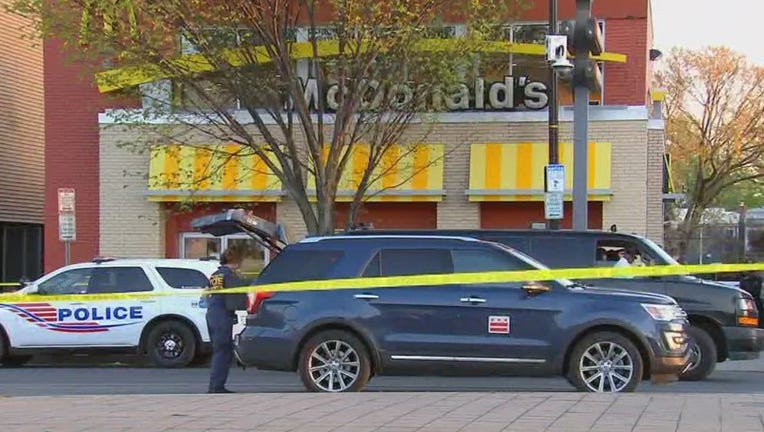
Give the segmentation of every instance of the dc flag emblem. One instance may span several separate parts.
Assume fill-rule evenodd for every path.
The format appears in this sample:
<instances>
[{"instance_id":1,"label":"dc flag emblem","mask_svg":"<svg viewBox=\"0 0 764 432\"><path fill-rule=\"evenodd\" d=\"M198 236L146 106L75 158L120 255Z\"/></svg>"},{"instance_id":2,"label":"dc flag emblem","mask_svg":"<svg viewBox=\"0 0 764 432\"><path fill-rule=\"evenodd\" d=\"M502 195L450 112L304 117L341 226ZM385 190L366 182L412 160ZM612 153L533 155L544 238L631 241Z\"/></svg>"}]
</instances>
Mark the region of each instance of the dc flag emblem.
<instances>
[{"instance_id":1,"label":"dc flag emblem","mask_svg":"<svg viewBox=\"0 0 764 432\"><path fill-rule=\"evenodd\" d=\"M510 334L510 316L489 316L488 321L488 332L494 334Z\"/></svg>"}]
</instances>

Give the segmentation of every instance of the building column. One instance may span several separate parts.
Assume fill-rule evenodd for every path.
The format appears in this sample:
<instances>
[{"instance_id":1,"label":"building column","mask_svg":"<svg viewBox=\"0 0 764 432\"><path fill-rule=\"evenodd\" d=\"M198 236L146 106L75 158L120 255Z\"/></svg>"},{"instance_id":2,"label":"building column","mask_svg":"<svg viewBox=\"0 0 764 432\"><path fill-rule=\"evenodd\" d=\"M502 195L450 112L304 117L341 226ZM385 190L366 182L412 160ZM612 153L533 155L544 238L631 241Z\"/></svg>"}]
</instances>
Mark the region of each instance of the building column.
<instances>
[{"instance_id":1,"label":"building column","mask_svg":"<svg viewBox=\"0 0 764 432\"><path fill-rule=\"evenodd\" d=\"M444 190L446 195L437 207L437 229L471 229L480 228L480 208L479 203L469 201L465 193L469 188L470 154L470 146L466 143L459 143L455 148L447 149L450 153L445 157L444 166Z\"/></svg>"}]
</instances>

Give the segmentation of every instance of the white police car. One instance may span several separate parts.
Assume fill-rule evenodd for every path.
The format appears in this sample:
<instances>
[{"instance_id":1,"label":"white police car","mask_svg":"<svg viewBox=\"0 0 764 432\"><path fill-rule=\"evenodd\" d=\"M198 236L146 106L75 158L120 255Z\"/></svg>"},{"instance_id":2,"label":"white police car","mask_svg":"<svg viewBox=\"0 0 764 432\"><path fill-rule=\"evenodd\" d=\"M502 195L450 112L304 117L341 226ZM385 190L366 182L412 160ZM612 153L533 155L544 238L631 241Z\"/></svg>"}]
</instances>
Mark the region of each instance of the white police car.
<instances>
[{"instance_id":1,"label":"white police car","mask_svg":"<svg viewBox=\"0 0 764 432\"><path fill-rule=\"evenodd\" d=\"M210 351L210 341L206 323L204 306L199 304L201 290L207 286L209 277L219 266L218 261L186 259L98 259L91 262L67 266L44 276L12 294L29 294L35 296L34 300L23 302L4 302L0 294L0 362L4 365L23 365L35 354L54 352L105 352L112 353L124 351L146 355L156 365L162 367L183 367L196 360L203 360ZM155 292L159 296L130 299L75 301L47 301L46 297L61 295L146 293Z\"/></svg>"}]
</instances>

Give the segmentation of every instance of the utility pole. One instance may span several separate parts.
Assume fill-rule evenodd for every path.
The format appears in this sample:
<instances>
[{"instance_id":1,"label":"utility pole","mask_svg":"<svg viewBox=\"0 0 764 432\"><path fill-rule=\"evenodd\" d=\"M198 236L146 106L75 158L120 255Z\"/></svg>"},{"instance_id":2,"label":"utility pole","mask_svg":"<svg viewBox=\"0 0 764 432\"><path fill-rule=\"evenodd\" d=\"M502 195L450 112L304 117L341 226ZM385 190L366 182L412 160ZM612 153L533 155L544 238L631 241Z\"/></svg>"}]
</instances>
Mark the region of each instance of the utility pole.
<instances>
[{"instance_id":1,"label":"utility pole","mask_svg":"<svg viewBox=\"0 0 764 432\"><path fill-rule=\"evenodd\" d=\"M575 20L567 20L562 25L561 33L567 34L568 50L575 55L572 84L574 91L574 135L573 230L588 230L588 132L589 102L590 90L602 88L602 75L597 64L590 59L590 55L600 55L603 51L604 42L598 23L591 16L591 7L593 0L576 0L576 15Z\"/></svg>"},{"instance_id":2,"label":"utility pole","mask_svg":"<svg viewBox=\"0 0 764 432\"><path fill-rule=\"evenodd\" d=\"M559 112L558 84L557 71L551 65L548 69L548 137L549 141L548 150L548 161L549 165L555 165L559 164L559 120L558 116ZM549 0L549 12L548 35L556 35L558 30L558 19L557 15L558 7L558 0ZM560 219L548 219L548 225L549 229L555 230L560 228Z\"/></svg>"}]
</instances>

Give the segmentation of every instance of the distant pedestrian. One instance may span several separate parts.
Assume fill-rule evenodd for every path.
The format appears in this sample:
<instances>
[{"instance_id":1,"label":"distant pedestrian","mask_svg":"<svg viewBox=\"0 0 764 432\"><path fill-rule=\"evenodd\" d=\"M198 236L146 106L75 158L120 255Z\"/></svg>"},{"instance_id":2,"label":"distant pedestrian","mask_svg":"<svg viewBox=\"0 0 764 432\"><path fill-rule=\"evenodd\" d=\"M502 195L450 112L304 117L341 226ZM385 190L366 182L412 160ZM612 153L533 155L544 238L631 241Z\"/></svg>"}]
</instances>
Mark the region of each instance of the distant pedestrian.
<instances>
[{"instance_id":1,"label":"distant pedestrian","mask_svg":"<svg viewBox=\"0 0 764 432\"><path fill-rule=\"evenodd\" d=\"M234 393L225 387L233 357L233 327L236 322L236 311L246 309L246 294L209 294L207 305L206 321L212 344L213 353L212 354L208 393ZM224 251L220 259L220 267L210 278L210 292L228 288L234 288L248 285L240 275L239 270L245 257L245 250L238 245L233 245Z\"/></svg>"}]
</instances>

